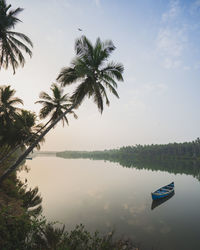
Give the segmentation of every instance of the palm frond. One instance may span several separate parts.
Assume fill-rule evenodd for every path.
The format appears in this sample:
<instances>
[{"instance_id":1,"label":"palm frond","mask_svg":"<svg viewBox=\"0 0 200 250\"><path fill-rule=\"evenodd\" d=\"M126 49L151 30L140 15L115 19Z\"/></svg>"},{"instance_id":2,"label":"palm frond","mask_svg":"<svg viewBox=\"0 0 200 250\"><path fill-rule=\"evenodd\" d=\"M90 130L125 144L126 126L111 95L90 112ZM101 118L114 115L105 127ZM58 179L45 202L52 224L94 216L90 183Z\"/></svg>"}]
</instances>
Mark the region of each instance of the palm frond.
<instances>
[{"instance_id":1,"label":"palm frond","mask_svg":"<svg viewBox=\"0 0 200 250\"><path fill-rule=\"evenodd\" d=\"M74 83L79 80L80 76L78 74L77 76L77 72L74 68L68 67L64 68L63 68L57 78L58 82L59 82L64 86Z\"/></svg>"},{"instance_id":2,"label":"palm frond","mask_svg":"<svg viewBox=\"0 0 200 250\"><path fill-rule=\"evenodd\" d=\"M8 33L9 35L13 35L18 37L25 41L32 47L33 47L33 44L29 37L24 34L19 32L9 31Z\"/></svg>"},{"instance_id":3,"label":"palm frond","mask_svg":"<svg viewBox=\"0 0 200 250\"><path fill-rule=\"evenodd\" d=\"M42 91L39 95L39 98L50 101L52 101L52 99L47 93ZM37 102L36 101L36 103L37 103Z\"/></svg>"},{"instance_id":4,"label":"palm frond","mask_svg":"<svg viewBox=\"0 0 200 250\"><path fill-rule=\"evenodd\" d=\"M122 72L123 74L124 69L123 65L121 63L117 63L111 62L107 64L107 66L101 69L101 72L105 72L110 75L110 76L115 78L119 81L123 81Z\"/></svg>"},{"instance_id":5,"label":"palm frond","mask_svg":"<svg viewBox=\"0 0 200 250\"><path fill-rule=\"evenodd\" d=\"M49 115L50 115L54 108L54 105L52 104L47 104L49 105L45 105L40 111L39 115L40 119L44 119Z\"/></svg>"},{"instance_id":6,"label":"palm frond","mask_svg":"<svg viewBox=\"0 0 200 250\"><path fill-rule=\"evenodd\" d=\"M18 49L19 52L19 49L17 47L17 46L23 50L28 54L29 54L30 58L32 55L32 51L23 43L12 36L9 36L9 40L10 40L16 45L14 46Z\"/></svg>"},{"instance_id":7,"label":"palm frond","mask_svg":"<svg viewBox=\"0 0 200 250\"><path fill-rule=\"evenodd\" d=\"M99 83L99 87L101 91L102 95L103 93L103 97L105 97L106 101L106 103L109 107L110 103L109 100L107 96L106 91L104 87L101 83Z\"/></svg>"},{"instance_id":8,"label":"palm frond","mask_svg":"<svg viewBox=\"0 0 200 250\"><path fill-rule=\"evenodd\" d=\"M108 88L112 94L114 94L118 99L119 97L119 96L116 90L109 82L104 80L104 82L106 86L107 88L108 86Z\"/></svg>"},{"instance_id":9,"label":"palm frond","mask_svg":"<svg viewBox=\"0 0 200 250\"><path fill-rule=\"evenodd\" d=\"M92 89L91 88L90 79L86 78L88 79L86 79L76 88L71 97L71 99L74 105L75 103L77 108L79 106L80 106L86 96L87 95L91 96L90 95ZM90 92L89 90L90 88Z\"/></svg>"},{"instance_id":10,"label":"palm frond","mask_svg":"<svg viewBox=\"0 0 200 250\"><path fill-rule=\"evenodd\" d=\"M103 112L103 108L104 108L103 104L103 100L102 96L100 92L100 89L96 86L95 86L93 98L95 103L96 103L98 108L101 114Z\"/></svg>"}]
</instances>

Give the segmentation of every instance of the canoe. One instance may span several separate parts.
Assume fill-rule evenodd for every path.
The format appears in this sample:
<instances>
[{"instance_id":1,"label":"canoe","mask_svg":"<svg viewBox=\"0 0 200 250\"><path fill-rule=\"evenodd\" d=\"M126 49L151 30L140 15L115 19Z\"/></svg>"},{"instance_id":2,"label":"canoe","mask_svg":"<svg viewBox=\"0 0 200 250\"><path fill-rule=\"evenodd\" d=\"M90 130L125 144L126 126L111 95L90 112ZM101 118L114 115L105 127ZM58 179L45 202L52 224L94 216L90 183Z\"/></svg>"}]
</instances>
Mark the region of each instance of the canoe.
<instances>
[{"instance_id":1,"label":"canoe","mask_svg":"<svg viewBox=\"0 0 200 250\"><path fill-rule=\"evenodd\" d=\"M174 192L174 182L171 183L167 185L162 187L154 192L151 193L153 201L154 200L155 200L167 197L168 196Z\"/></svg>"}]
</instances>

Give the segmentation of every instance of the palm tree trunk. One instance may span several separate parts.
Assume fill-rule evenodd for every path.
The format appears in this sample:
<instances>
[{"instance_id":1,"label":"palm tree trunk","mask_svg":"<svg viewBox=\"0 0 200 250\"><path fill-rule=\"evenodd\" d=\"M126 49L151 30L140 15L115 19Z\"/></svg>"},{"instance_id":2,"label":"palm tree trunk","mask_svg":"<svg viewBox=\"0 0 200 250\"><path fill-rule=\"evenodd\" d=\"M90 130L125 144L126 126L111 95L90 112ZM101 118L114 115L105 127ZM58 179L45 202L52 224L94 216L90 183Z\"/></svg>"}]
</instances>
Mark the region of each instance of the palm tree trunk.
<instances>
[{"instance_id":1,"label":"palm tree trunk","mask_svg":"<svg viewBox=\"0 0 200 250\"><path fill-rule=\"evenodd\" d=\"M27 149L16 161L13 165L6 170L0 178L0 185L2 185L3 181L16 169L19 165L29 154L35 147L40 141L55 125L68 113L77 105L75 104L74 104L60 116L46 128L46 130L41 133L41 134Z\"/></svg>"},{"instance_id":2,"label":"palm tree trunk","mask_svg":"<svg viewBox=\"0 0 200 250\"><path fill-rule=\"evenodd\" d=\"M30 137L29 137L23 142L21 144L16 146L13 150L9 151L8 152L1 160L0 158L0 164L1 164L10 156L17 150L21 147L24 146L24 142L25 143L34 137L33 136L32 134ZM39 129L41 130L36 131L38 132L33 135L36 135L38 134L51 122L52 118L41 128Z\"/></svg>"}]
</instances>

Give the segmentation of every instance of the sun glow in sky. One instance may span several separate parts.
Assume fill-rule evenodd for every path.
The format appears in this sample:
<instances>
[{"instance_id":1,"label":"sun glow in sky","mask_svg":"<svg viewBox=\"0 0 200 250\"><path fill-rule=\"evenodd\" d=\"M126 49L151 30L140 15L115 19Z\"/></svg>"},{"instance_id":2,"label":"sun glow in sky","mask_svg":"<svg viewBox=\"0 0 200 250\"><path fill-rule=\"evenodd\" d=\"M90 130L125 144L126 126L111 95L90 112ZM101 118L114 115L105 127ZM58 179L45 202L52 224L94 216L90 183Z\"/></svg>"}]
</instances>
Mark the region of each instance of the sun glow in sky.
<instances>
[{"instance_id":1,"label":"sun glow in sky","mask_svg":"<svg viewBox=\"0 0 200 250\"><path fill-rule=\"evenodd\" d=\"M45 0L41 1L13 0L7 0L7 3L11 3L13 8L21 7L25 10L18 16L23 22L18 24L15 30L22 32L30 37L34 45L32 59L27 58L24 68L19 68L14 76L11 69L0 71L0 85L9 84L17 91L16 95L24 100L24 108L39 113L40 104L35 104L41 91L49 92L51 83L55 81L62 67L69 65L74 56L74 40L84 34L94 43L98 36L103 40L111 39L116 47L111 59L117 62L122 62L125 68L124 82L119 84L118 91L120 99L110 96L110 107L105 107L102 116L91 100L85 100L84 104L77 110L78 120L69 117L69 125L63 128L60 124L46 136L46 143L42 146L42 150L91 150L115 148L128 145L191 141L199 137L200 120L199 112L200 100L199 96L200 90L200 0L194 0L112 0ZM66 87L65 92L72 93L74 87Z\"/></svg>"}]
</instances>

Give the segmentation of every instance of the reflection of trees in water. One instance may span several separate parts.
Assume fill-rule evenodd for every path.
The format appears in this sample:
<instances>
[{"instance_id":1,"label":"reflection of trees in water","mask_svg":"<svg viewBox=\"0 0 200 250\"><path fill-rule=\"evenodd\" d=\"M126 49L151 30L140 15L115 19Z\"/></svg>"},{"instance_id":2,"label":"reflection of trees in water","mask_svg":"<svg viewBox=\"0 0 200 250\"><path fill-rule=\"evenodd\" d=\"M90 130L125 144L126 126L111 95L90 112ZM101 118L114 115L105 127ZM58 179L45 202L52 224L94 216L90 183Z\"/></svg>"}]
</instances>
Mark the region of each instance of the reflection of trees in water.
<instances>
[{"instance_id":1,"label":"reflection of trees in water","mask_svg":"<svg viewBox=\"0 0 200 250\"><path fill-rule=\"evenodd\" d=\"M187 160L179 160L173 159L175 160L157 161L144 161L136 162L132 161L129 159L125 159L118 161L123 167L133 167L139 169L146 169L156 171L166 171L170 173L179 174L184 174L191 175L200 180L200 163L199 161Z\"/></svg>"},{"instance_id":2,"label":"reflection of trees in water","mask_svg":"<svg viewBox=\"0 0 200 250\"><path fill-rule=\"evenodd\" d=\"M79 151L67 151L65 152L56 153L58 157L77 159L78 158L85 158L95 160L104 160L119 163L121 166L129 168L146 169L156 171L166 171L170 173L177 174L184 174L191 175L196 178L200 181L200 160L197 158L187 158L173 157L175 158L169 157L170 158L165 157L159 158L160 157L153 158L149 158L145 157L142 159L137 157L133 157L133 155L127 154L122 154L118 151L111 154L110 151L97 151L93 152Z\"/></svg>"},{"instance_id":3,"label":"reflection of trees in water","mask_svg":"<svg viewBox=\"0 0 200 250\"><path fill-rule=\"evenodd\" d=\"M156 171L166 171L170 173L177 174L182 174L191 175L200 181L200 163L199 161L189 160L179 160L173 159L175 160L155 161L136 161L129 159L121 159L119 160L109 160L114 162L118 162L121 166L130 168L145 169Z\"/></svg>"}]
</instances>

